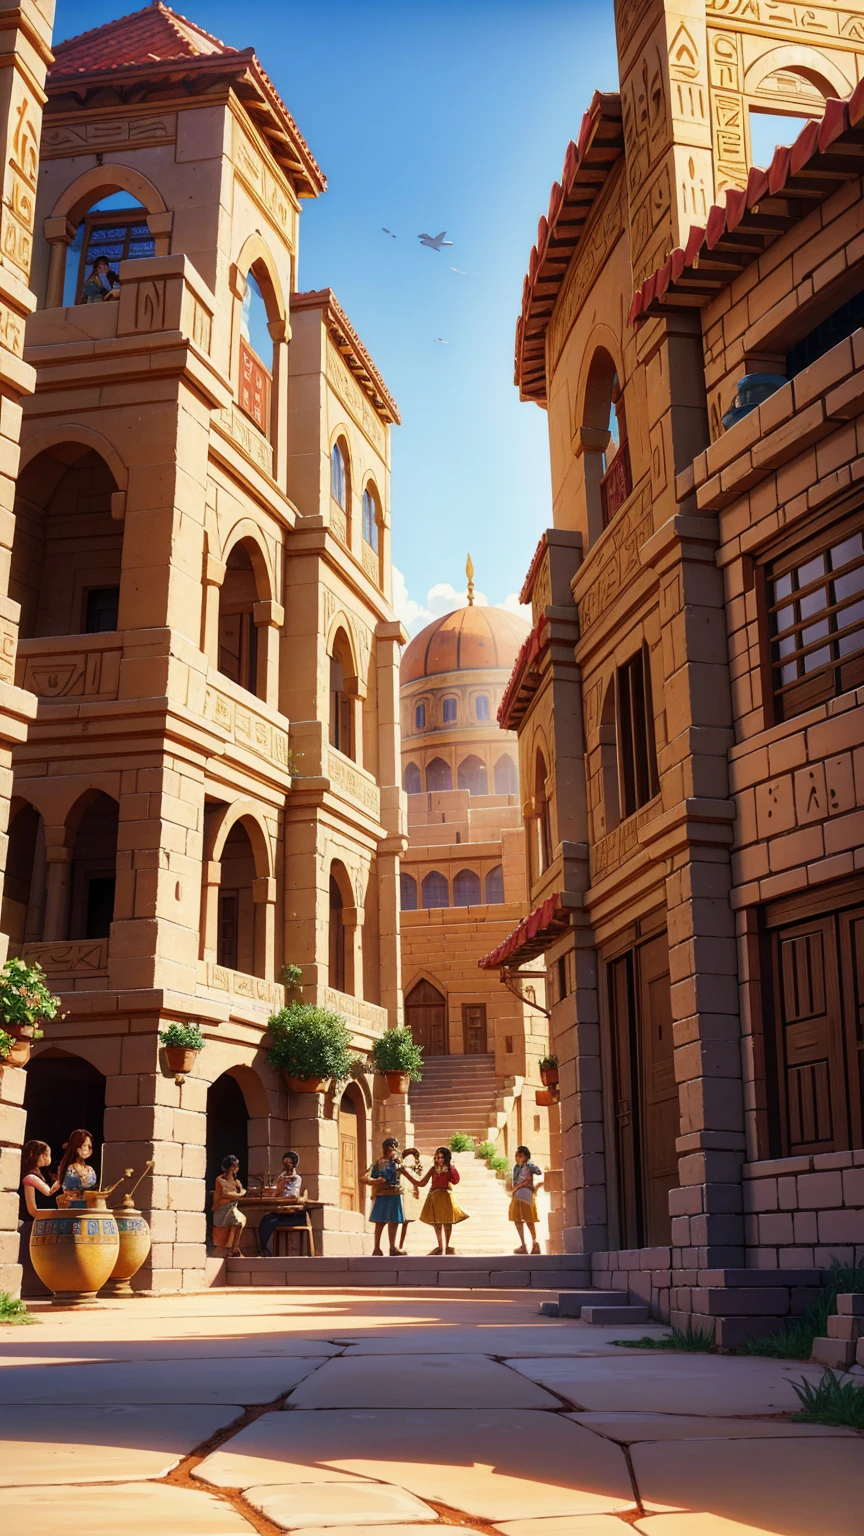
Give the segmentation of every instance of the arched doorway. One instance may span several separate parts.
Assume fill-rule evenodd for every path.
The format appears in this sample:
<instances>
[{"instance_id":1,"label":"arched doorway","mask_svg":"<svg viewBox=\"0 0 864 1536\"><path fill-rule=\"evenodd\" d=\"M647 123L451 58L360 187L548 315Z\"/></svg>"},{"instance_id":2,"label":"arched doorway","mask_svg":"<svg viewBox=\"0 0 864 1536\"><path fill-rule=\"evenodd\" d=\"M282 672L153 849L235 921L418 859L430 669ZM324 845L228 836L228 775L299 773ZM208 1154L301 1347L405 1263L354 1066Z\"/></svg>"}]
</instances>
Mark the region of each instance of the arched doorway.
<instances>
[{"instance_id":1,"label":"arched doorway","mask_svg":"<svg viewBox=\"0 0 864 1536\"><path fill-rule=\"evenodd\" d=\"M13 804L13 814L10 826L0 928L8 935L15 954L24 943L42 940L45 886L46 882L44 829L42 818L32 805L25 803L16 811Z\"/></svg>"},{"instance_id":2,"label":"arched doorway","mask_svg":"<svg viewBox=\"0 0 864 1536\"><path fill-rule=\"evenodd\" d=\"M79 1056L67 1055L53 1049L33 1057L27 1067L24 1106L26 1114L25 1140L41 1138L51 1146L53 1169L59 1163L66 1141L73 1130L84 1127L91 1133L94 1142L92 1166L99 1171L104 1132L106 1078L92 1064Z\"/></svg>"},{"instance_id":3,"label":"arched doorway","mask_svg":"<svg viewBox=\"0 0 864 1536\"><path fill-rule=\"evenodd\" d=\"M90 800L80 818L75 835L70 878L70 902L67 937L71 939L100 939L109 937L114 910L119 810L118 801L99 791Z\"/></svg>"},{"instance_id":4,"label":"arched doorway","mask_svg":"<svg viewBox=\"0 0 864 1536\"><path fill-rule=\"evenodd\" d=\"M258 585L252 559L246 541L241 541L232 548L227 560L225 578L220 590L218 642L218 670L252 694L258 695L258 631L255 621L254 609L259 597Z\"/></svg>"},{"instance_id":5,"label":"arched doorway","mask_svg":"<svg viewBox=\"0 0 864 1536\"><path fill-rule=\"evenodd\" d=\"M432 983L424 979L417 982L405 998L405 1013L406 1023L416 1043L423 1047L426 1056L449 1054L449 1045L446 1018L446 1002L444 997Z\"/></svg>"},{"instance_id":6,"label":"arched doorway","mask_svg":"<svg viewBox=\"0 0 864 1536\"><path fill-rule=\"evenodd\" d=\"M226 1072L214 1081L208 1090L206 1112L206 1207L208 1226L208 1241L212 1214L212 1196L216 1175L220 1170L222 1159L229 1154L235 1155L240 1161L240 1178L245 1188L248 1178L248 1131L249 1115L242 1089L230 1072Z\"/></svg>"},{"instance_id":7,"label":"arched doorway","mask_svg":"<svg viewBox=\"0 0 864 1536\"><path fill-rule=\"evenodd\" d=\"M365 1144L365 1110L359 1089L352 1084L344 1092L340 1101L338 1116L339 1144L340 1206L343 1210L362 1211L362 1201L359 1177Z\"/></svg>"},{"instance_id":8,"label":"arched doorway","mask_svg":"<svg viewBox=\"0 0 864 1536\"><path fill-rule=\"evenodd\" d=\"M117 629L124 526L111 516L112 495L118 488L109 468L99 454L78 442L55 445L36 456L18 478L15 501L15 534L9 584L10 596L22 604L20 635L22 639L110 631Z\"/></svg>"}]
</instances>

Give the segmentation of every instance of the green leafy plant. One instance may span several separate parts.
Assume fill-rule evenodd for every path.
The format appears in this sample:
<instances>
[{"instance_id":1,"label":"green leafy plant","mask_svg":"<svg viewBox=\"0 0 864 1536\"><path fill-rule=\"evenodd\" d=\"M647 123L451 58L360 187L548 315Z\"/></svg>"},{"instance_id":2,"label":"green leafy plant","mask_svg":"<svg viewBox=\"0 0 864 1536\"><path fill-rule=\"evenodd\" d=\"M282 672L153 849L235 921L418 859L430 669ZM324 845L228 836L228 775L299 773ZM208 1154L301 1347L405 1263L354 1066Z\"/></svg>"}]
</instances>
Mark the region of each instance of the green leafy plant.
<instances>
[{"instance_id":1,"label":"green leafy plant","mask_svg":"<svg viewBox=\"0 0 864 1536\"><path fill-rule=\"evenodd\" d=\"M539 1063L539 1071L558 1069L559 1065L559 1060L556 1054L552 1054L542 1058Z\"/></svg>"},{"instance_id":2,"label":"green leafy plant","mask_svg":"<svg viewBox=\"0 0 864 1536\"><path fill-rule=\"evenodd\" d=\"M502 1155L495 1155L488 1161L488 1165L491 1170L497 1174L506 1173L509 1169L509 1163L507 1158Z\"/></svg>"},{"instance_id":3,"label":"green leafy plant","mask_svg":"<svg viewBox=\"0 0 864 1536\"><path fill-rule=\"evenodd\" d=\"M283 986L290 989L302 989L303 972L302 966L294 964L285 964L280 971L280 980Z\"/></svg>"},{"instance_id":4,"label":"green leafy plant","mask_svg":"<svg viewBox=\"0 0 864 1536\"><path fill-rule=\"evenodd\" d=\"M480 1158L488 1161L496 1156L496 1149L494 1144L487 1140L478 1143L475 1148L475 1155Z\"/></svg>"},{"instance_id":5,"label":"green leafy plant","mask_svg":"<svg viewBox=\"0 0 864 1536\"><path fill-rule=\"evenodd\" d=\"M272 1041L267 1058L270 1065L284 1070L288 1076L304 1079L317 1078L324 1080L345 1081L353 1075L357 1067L357 1059L351 1051L351 1035L343 1016L317 1005L295 1001L270 1018L269 1025Z\"/></svg>"},{"instance_id":6,"label":"green leafy plant","mask_svg":"<svg viewBox=\"0 0 864 1536\"><path fill-rule=\"evenodd\" d=\"M43 969L38 963L28 964L20 958L12 958L7 960L0 971L0 1019L3 1023L30 1027L32 1033L31 1038L41 1038L42 1032L37 1026L41 1020L53 1020L60 1010L61 999L50 991Z\"/></svg>"},{"instance_id":7,"label":"green leafy plant","mask_svg":"<svg viewBox=\"0 0 864 1536\"><path fill-rule=\"evenodd\" d=\"M817 1387L805 1380L792 1385L803 1407L792 1415L795 1421L847 1427L864 1431L864 1386L853 1381L842 1382L839 1377L827 1369Z\"/></svg>"},{"instance_id":8,"label":"green leafy plant","mask_svg":"<svg viewBox=\"0 0 864 1536\"><path fill-rule=\"evenodd\" d=\"M466 1133L461 1132L457 1132L452 1134L449 1142L450 1150L454 1152L466 1152L474 1149L475 1144L474 1139Z\"/></svg>"},{"instance_id":9,"label":"green leafy plant","mask_svg":"<svg viewBox=\"0 0 864 1536\"><path fill-rule=\"evenodd\" d=\"M0 1292L0 1324L17 1325L26 1325L34 1323L38 1320L30 1314L24 1302L5 1292Z\"/></svg>"},{"instance_id":10,"label":"green leafy plant","mask_svg":"<svg viewBox=\"0 0 864 1536\"><path fill-rule=\"evenodd\" d=\"M637 1339L620 1339L611 1341L615 1346L630 1348L652 1350L674 1350L684 1352L711 1353L716 1352L714 1342L710 1333L698 1328L694 1328L690 1320L686 1332L677 1327L672 1328L671 1332L659 1338L647 1335Z\"/></svg>"},{"instance_id":11,"label":"green leafy plant","mask_svg":"<svg viewBox=\"0 0 864 1536\"><path fill-rule=\"evenodd\" d=\"M394 1072L406 1073L413 1082L422 1080L423 1056L423 1047L417 1045L409 1029L402 1027L387 1030L373 1044L371 1051L373 1065L379 1073Z\"/></svg>"},{"instance_id":12,"label":"green leafy plant","mask_svg":"<svg viewBox=\"0 0 864 1536\"><path fill-rule=\"evenodd\" d=\"M0 1029L0 1060L5 1060L11 1052L16 1042L13 1039L6 1031Z\"/></svg>"},{"instance_id":13,"label":"green leafy plant","mask_svg":"<svg viewBox=\"0 0 864 1536\"><path fill-rule=\"evenodd\" d=\"M205 1047L206 1041L198 1025L194 1024L172 1023L159 1035L160 1041L165 1047L174 1048L181 1048L201 1052Z\"/></svg>"},{"instance_id":14,"label":"green leafy plant","mask_svg":"<svg viewBox=\"0 0 864 1536\"><path fill-rule=\"evenodd\" d=\"M826 1335L828 1319L835 1310L837 1294L864 1290L864 1266L845 1265L834 1259L818 1299L804 1310L801 1315L787 1320L780 1331L764 1336L750 1336L736 1353L782 1359L808 1360L811 1356L815 1339Z\"/></svg>"}]
</instances>

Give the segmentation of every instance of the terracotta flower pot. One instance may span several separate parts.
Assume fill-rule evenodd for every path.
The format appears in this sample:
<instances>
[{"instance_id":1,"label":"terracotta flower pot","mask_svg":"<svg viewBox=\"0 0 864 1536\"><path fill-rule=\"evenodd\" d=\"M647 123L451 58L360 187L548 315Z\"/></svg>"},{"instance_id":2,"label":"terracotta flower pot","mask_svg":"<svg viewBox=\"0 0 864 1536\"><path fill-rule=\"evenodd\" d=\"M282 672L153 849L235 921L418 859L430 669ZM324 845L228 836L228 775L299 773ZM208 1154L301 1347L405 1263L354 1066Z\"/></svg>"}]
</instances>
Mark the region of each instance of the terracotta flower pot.
<instances>
[{"instance_id":1,"label":"terracotta flower pot","mask_svg":"<svg viewBox=\"0 0 864 1536\"><path fill-rule=\"evenodd\" d=\"M387 1071L385 1074L390 1094L408 1094L410 1083L410 1077L408 1073L397 1071Z\"/></svg>"},{"instance_id":2,"label":"terracotta flower pot","mask_svg":"<svg viewBox=\"0 0 864 1536\"><path fill-rule=\"evenodd\" d=\"M545 1087L551 1087L557 1085L559 1081L559 1071L557 1067L551 1068L540 1068L541 1081Z\"/></svg>"},{"instance_id":3,"label":"terracotta flower pot","mask_svg":"<svg viewBox=\"0 0 864 1536\"><path fill-rule=\"evenodd\" d=\"M18 1039L33 1039L36 1025L31 1024L7 1022L3 1022L0 1026L7 1033L12 1037Z\"/></svg>"},{"instance_id":4,"label":"terracotta flower pot","mask_svg":"<svg viewBox=\"0 0 864 1536\"><path fill-rule=\"evenodd\" d=\"M285 1072L285 1080L289 1092L307 1094L318 1093L326 1079L318 1077L299 1078Z\"/></svg>"},{"instance_id":5,"label":"terracotta flower pot","mask_svg":"<svg viewBox=\"0 0 864 1536\"><path fill-rule=\"evenodd\" d=\"M535 1090L535 1101L538 1106L545 1107L551 1107L556 1101L555 1097L551 1089L547 1089Z\"/></svg>"},{"instance_id":6,"label":"terracotta flower pot","mask_svg":"<svg viewBox=\"0 0 864 1536\"><path fill-rule=\"evenodd\" d=\"M31 1053L31 1040L26 1038L13 1037L13 1046L3 1060L6 1064L16 1067L25 1067L29 1061Z\"/></svg>"},{"instance_id":7,"label":"terracotta flower pot","mask_svg":"<svg viewBox=\"0 0 864 1536\"><path fill-rule=\"evenodd\" d=\"M194 1049L175 1046L166 1046L165 1051L168 1068L171 1072L187 1074L193 1070L198 1052Z\"/></svg>"},{"instance_id":8,"label":"terracotta flower pot","mask_svg":"<svg viewBox=\"0 0 864 1536\"><path fill-rule=\"evenodd\" d=\"M111 1293L118 1296L130 1296L134 1294L130 1282L148 1257L151 1245L151 1235L149 1226L142 1213L130 1205L119 1208L113 1213L117 1224L119 1239L119 1253L108 1282Z\"/></svg>"},{"instance_id":9,"label":"terracotta flower pot","mask_svg":"<svg viewBox=\"0 0 864 1536\"><path fill-rule=\"evenodd\" d=\"M119 1235L115 1215L106 1208L104 1194L87 1191L87 1209L41 1212L33 1221L30 1239L30 1255L36 1275L54 1294L55 1305L82 1306L92 1302L113 1271L119 1252Z\"/></svg>"}]
</instances>

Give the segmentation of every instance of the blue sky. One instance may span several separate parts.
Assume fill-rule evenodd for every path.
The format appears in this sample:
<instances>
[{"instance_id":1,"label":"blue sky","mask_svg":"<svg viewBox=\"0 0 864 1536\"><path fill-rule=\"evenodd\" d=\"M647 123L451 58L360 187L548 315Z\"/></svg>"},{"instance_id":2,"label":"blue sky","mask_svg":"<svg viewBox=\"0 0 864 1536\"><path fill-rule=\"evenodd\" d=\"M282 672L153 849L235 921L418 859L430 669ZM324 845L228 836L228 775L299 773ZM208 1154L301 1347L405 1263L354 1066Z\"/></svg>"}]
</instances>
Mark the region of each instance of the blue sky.
<instances>
[{"instance_id":1,"label":"blue sky","mask_svg":"<svg viewBox=\"0 0 864 1536\"><path fill-rule=\"evenodd\" d=\"M612 0L262 0L178 0L176 9L235 47L254 46L328 177L329 192L304 206L301 224L299 283L302 288L332 287L375 359L400 407L404 424L394 431L392 499L395 563L406 579L400 602L411 629L462 601L466 552L473 554L478 592L498 604L519 590L538 536L551 520L546 415L534 405L520 404L512 379L514 332L528 256L570 137L575 137L594 88L617 89ZM59 40L138 8L132 0L105 0L96 9L80 0L58 0L55 37ZM445 230L454 243L440 254L420 247L417 234Z\"/></svg>"}]
</instances>

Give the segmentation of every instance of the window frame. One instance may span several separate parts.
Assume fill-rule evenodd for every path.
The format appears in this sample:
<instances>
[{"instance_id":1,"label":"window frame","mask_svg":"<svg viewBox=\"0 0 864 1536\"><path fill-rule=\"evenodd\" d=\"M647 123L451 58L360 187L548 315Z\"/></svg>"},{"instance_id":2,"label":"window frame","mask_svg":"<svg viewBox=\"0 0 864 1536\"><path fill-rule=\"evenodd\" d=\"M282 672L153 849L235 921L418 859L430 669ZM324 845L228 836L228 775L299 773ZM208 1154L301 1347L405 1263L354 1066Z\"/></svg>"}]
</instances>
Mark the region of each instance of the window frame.
<instances>
[{"instance_id":1,"label":"window frame","mask_svg":"<svg viewBox=\"0 0 864 1536\"><path fill-rule=\"evenodd\" d=\"M74 304L79 305L87 275L87 269L97 257L93 257L88 261L90 243L95 229L125 226L125 234L123 242L123 252L118 258L106 257L113 268L129 258L128 252L132 239L132 225L147 225L149 239L153 246L151 256L140 256L133 259L150 259L155 256L155 236L149 231L148 212L143 206L139 209L88 210L80 221L84 226L75 291Z\"/></svg>"},{"instance_id":2,"label":"window frame","mask_svg":"<svg viewBox=\"0 0 864 1536\"><path fill-rule=\"evenodd\" d=\"M371 486L367 485L363 490L362 499L362 530L364 542L372 549L375 554L379 555L380 535L379 510L377 497ZM374 537L370 537L367 531L367 521Z\"/></svg>"},{"instance_id":3,"label":"window frame","mask_svg":"<svg viewBox=\"0 0 864 1536\"><path fill-rule=\"evenodd\" d=\"M645 641L624 663L616 668L616 714L621 819L627 819L648 804L659 793L659 781L650 668L650 654ZM637 671L641 674L641 699L637 697L634 687Z\"/></svg>"}]
</instances>

